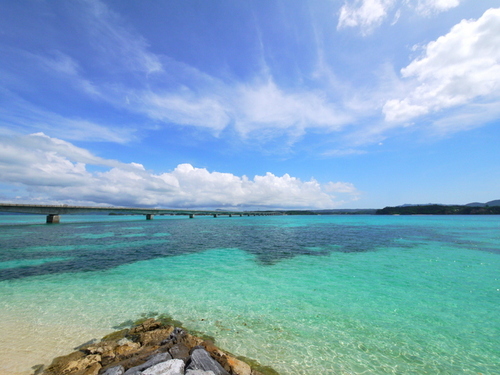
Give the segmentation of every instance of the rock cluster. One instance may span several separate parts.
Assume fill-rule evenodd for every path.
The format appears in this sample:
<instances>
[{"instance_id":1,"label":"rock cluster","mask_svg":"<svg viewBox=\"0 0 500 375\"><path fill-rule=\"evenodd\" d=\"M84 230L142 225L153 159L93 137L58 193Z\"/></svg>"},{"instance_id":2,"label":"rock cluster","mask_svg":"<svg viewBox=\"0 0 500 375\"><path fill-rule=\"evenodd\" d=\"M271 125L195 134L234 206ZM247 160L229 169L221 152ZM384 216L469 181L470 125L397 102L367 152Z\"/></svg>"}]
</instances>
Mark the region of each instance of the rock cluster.
<instances>
[{"instance_id":1,"label":"rock cluster","mask_svg":"<svg viewBox=\"0 0 500 375\"><path fill-rule=\"evenodd\" d=\"M66 356L55 358L47 368L41 368L34 374L51 375L199 375L265 375L248 364L215 346L211 340L201 338L190 334L186 330L162 323L154 319L148 319L142 323L131 328L115 332L105 337L100 341L87 343L80 347L74 352ZM277 374L274 370L264 367L266 374Z\"/></svg>"}]
</instances>

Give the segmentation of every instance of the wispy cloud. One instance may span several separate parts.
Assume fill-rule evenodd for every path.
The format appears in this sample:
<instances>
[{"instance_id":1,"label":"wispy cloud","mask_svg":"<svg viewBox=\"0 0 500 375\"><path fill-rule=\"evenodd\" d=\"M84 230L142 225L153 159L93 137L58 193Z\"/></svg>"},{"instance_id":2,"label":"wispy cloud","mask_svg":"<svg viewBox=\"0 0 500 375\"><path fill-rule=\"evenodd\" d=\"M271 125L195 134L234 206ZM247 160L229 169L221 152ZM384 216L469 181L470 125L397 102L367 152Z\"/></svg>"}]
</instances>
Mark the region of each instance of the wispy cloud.
<instances>
[{"instance_id":1,"label":"wispy cloud","mask_svg":"<svg viewBox=\"0 0 500 375\"><path fill-rule=\"evenodd\" d=\"M245 176L237 176L229 173L211 172L204 168L197 168L189 164L180 164L173 171L159 174L155 174L146 170L142 165L135 163L128 164L98 157L86 150L75 146L68 142L39 133L26 136L13 136L0 138L0 173L4 183L15 184L18 188L26 188L26 194L18 198L29 202L31 193L38 200L64 203L76 201L88 204L107 204L127 206L170 207L218 207L331 208L337 206L340 201L357 199L359 193L352 184L343 182L329 182L323 185L313 179L305 181L287 174L277 176L269 172L261 176L257 175L251 179ZM104 167L103 171L91 172L87 166L97 166Z\"/></svg>"},{"instance_id":2,"label":"wispy cloud","mask_svg":"<svg viewBox=\"0 0 500 375\"><path fill-rule=\"evenodd\" d=\"M230 120L229 114L230 108L226 108L223 100L217 95L208 96L198 95L191 92L171 92L163 94L155 92L138 93L137 97L140 104L137 108L142 111L150 117L167 123L171 122L177 124L208 128L217 132L222 130L229 124Z\"/></svg>"},{"instance_id":3,"label":"wispy cloud","mask_svg":"<svg viewBox=\"0 0 500 375\"><path fill-rule=\"evenodd\" d=\"M148 51L148 43L143 37L129 30L120 16L109 8L105 3L97 0L87 0L82 3L84 10L81 14L83 22L86 22L86 31L90 34L94 48L101 51L102 55L105 57L104 61L109 61L110 57L115 62L120 63L112 68L116 69L119 66L124 66L128 70L136 71L150 74L162 71L162 65L158 56Z\"/></svg>"},{"instance_id":4,"label":"wispy cloud","mask_svg":"<svg viewBox=\"0 0 500 375\"><path fill-rule=\"evenodd\" d=\"M347 149L337 149L329 150L323 153L323 156L330 157L341 157L353 155L362 155L367 153L367 151L358 149L349 148Z\"/></svg>"},{"instance_id":5,"label":"wispy cloud","mask_svg":"<svg viewBox=\"0 0 500 375\"><path fill-rule=\"evenodd\" d=\"M36 88L40 97L48 82L56 94L49 106L34 103L18 89L33 77L16 76L0 94L10 102L0 110L0 121L3 128L25 133L38 131L70 140L128 142L143 130L180 126L200 128L216 136L226 133L261 144L277 139L290 146L312 131L335 132L343 143L329 156L345 155L360 144L379 141L382 133L387 133L414 118L467 102L476 97L489 97L495 93L497 61L493 58L499 49L494 9L477 21L463 21L448 34L425 46L423 55L401 70L402 80L384 67L372 67L375 79L361 86L352 82L332 65L322 39L317 30L318 63L308 75L306 84L284 83L274 76L264 61L252 77L242 80L217 77L171 57L152 52L147 41L104 3L97 0L77 2L78 16L72 15L78 23L82 42L94 53L88 61L84 56L71 55L71 51L54 49L37 53L16 52L45 78ZM396 0L347 0L341 8L338 28L358 27L366 34L371 32L393 13L396 21L403 5L424 10L443 11L459 5L459 0L410 1ZM99 115L89 118L88 108L105 108L102 113L113 113L110 117ZM121 118L128 118L131 123L117 124L110 121L117 112ZM71 108L60 111L67 96L71 98Z\"/></svg>"},{"instance_id":6,"label":"wispy cloud","mask_svg":"<svg viewBox=\"0 0 500 375\"><path fill-rule=\"evenodd\" d=\"M63 139L75 140L122 143L128 142L134 138L134 130L123 126L113 126L109 123L101 124L84 119L75 117L65 117L59 114L42 109L35 105L30 103L9 91L0 89L0 98L4 104L0 109L0 129L4 129L4 132L26 133L43 131L52 134L56 134Z\"/></svg>"}]
</instances>

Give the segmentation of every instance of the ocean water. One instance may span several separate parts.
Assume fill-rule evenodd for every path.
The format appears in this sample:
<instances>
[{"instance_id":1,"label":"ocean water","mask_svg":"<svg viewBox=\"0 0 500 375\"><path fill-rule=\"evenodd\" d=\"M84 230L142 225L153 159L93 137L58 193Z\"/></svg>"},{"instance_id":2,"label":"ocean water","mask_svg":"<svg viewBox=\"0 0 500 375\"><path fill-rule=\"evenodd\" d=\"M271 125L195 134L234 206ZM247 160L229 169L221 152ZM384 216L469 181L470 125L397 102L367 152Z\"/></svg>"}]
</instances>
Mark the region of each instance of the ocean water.
<instances>
[{"instance_id":1,"label":"ocean water","mask_svg":"<svg viewBox=\"0 0 500 375\"><path fill-rule=\"evenodd\" d=\"M215 337L217 345L235 354L253 358L283 374L500 374L500 216L334 216L210 217L157 217L149 222L138 216L62 216L62 224L45 225L43 216L1 215L0 223L0 375L32 374L31 366L49 362L56 356L66 354L79 344L108 333L125 321L167 313L187 327Z\"/></svg>"}]
</instances>

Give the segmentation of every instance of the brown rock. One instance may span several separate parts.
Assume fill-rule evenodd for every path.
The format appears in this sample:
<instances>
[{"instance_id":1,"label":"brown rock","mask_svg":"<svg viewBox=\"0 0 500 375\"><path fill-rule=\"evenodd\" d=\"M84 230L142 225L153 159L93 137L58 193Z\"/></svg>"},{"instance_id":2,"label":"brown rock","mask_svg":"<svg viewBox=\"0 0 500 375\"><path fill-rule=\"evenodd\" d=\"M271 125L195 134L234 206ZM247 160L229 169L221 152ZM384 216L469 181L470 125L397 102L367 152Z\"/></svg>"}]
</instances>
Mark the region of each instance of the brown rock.
<instances>
[{"instance_id":1,"label":"brown rock","mask_svg":"<svg viewBox=\"0 0 500 375\"><path fill-rule=\"evenodd\" d=\"M191 334L186 333L179 337L177 341L177 342L183 344L190 349L194 348L195 346L200 345L205 341L200 338L191 335Z\"/></svg>"},{"instance_id":2,"label":"brown rock","mask_svg":"<svg viewBox=\"0 0 500 375\"><path fill-rule=\"evenodd\" d=\"M99 363L99 369L100 367L101 356L97 354L89 355L72 361L68 361L62 369L61 374L72 374L77 373L88 368L94 364Z\"/></svg>"},{"instance_id":3,"label":"brown rock","mask_svg":"<svg viewBox=\"0 0 500 375\"><path fill-rule=\"evenodd\" d=\"M101 354L112 351L119 345L116 342L112 341L102 341L102 342L95 344L90 345L82 348L80 350L88 354Z\"/></svg>"},{"instance_id":4,"label":"brown rock","mask_svg":"<svg viewBox=\"0 0 500 375\"><path fill-rule=\"evenodd\" d=\"M138 334L138 333L150 331L159 328L161 325L161 323L152 318L150 318L145 321L139 325L134 327L130 330L129 334Z\"/></svg>"},{"instance_id":5,"label":"brown rock","mask_svg":"<svg viewBox=\"0 0 500 375\"><path fill-rule=\"evenodd\" d=\"M111 363L115 360L116 356L114 350L108 350L110 351L106 351L101 354L102 359L101 362L103 366L107 365L107 364Z\"/></svg>"},{"instance_id":6,"label":"brown rock","mask_svg":"<svg viewBox=\"0 0 500 375\"><path fill-rule=\"evenodd\" d=\"M85 369L83 369L75 373L72 373L72 375L97 375L102 366L101 365L100 363L96 362L95 362Z\"/></svg>"},{"instance_id":7,"label":"brown rock","mask_svg":"<svg viewBox=\"0 0 500 375\"><path fill-rule=\"evenodd\" d=\"M163 352L163 347L151 346L145 346L140 348L136 351L127 352L122 355L116 354L116 358L103 358L102 364L104 369L105 370L111 367L122 365L126 369L137 366L145 362L151 355L156 353Z\"/></svg>"},{"instance_id":8,"label":"brown rock","mask_svg":"<svg viewBox=\"0 0 500 375\"><path fill-rule=\"evenodd\" d=\"M141 346L142 345L137 342L128 341L128 342L123 345L117 346L115 349L115 354L120 356L129 355L134 352L138 350Z\"/></svg>"},{"instance_id":9,"label":"brown rock","mask_svg":"<svg viewBox=\"0 0 500 375\"><path fill-rule=\"evenodd\" d=\"M246 363L231 356L226 356L227 363L228 363L231 369L231 373L235 375L251 375L252 373L251 367Z\"/></svg>"},{"instance_id":10,"label":"brown rock","mask_svg":"<svg viewBox=\"0 0 500 375\"><path fill-rule=\"evenodd\" d=\"M170 326L168 328L160 329L155 329L157 330L143 332L139 334L139 341L143 346L148 345L158 345L170 335L175 328Z\"/></svg>"},{"instance_id":11,"label":"brown rock","mask_svg":"<svg viewBox=\"0 0 500 375\"><path fill-rule=\"evenodd\" d=\"M62 373L63 369L67 367L68 363L71 362L76 361L85 357L85 353L77 351L65 356L56 357L52 362L43 372L44 375L58 375Z\"/></svg>"}]
</instances>

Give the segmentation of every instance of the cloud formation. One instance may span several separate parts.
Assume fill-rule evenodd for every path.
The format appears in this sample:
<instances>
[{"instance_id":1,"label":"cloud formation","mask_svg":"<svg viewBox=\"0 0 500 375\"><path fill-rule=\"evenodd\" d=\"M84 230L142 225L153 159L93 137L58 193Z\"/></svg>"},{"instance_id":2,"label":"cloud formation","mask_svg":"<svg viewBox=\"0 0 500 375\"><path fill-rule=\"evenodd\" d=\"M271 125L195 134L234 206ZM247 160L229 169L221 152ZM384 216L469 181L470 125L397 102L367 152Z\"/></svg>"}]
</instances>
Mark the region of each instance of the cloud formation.
<instances>
[{"instance_id":1,"label":"cloud formation","mask_svg":"<svg viewBox=\"0 0 500 375\"><path fill-rule=\"evenodd\" d=\"M489 9L478 20L464 20L452 28L450 32L425 46L422 56L414 60L406 67L401 70L402 77L408 79L413 88L402 98L388 100L383 108L386 120L393 122L404 122L419 116L468 103L478 97L488 102L499 102L500 78L500 9Z\"/></svg>"},{"instance_id":2,"label":"cloud formation","mask_svg":"<svg viewBox=\"0 0 500 375\"><path fill-rule=\"evenodd\" d=\"M460 5L460 0L353 0L346 1L340 10L337 28L340 29L348 27L356 27L360 29L362 35L366 35L370 34L386 20L391 12L397 9L393 15L393 25L397 22L401 14L401 8L406 7L417 12L417 14L424 16L428 16L442 12L447 11Z\"/></svg>"},{"instance_id":3,"label":"cloud formation","mask_svg":"<svg viewBox=\"0 0 500 375\"><path fill-rule=\"evenodd\" d=\"M0 90L0 100L7 100L8 105L0 108L0 132L32 133L41 131L70 141L99 141L125 143L148 136L152 130L165 134L174 126L175 131L182 127L198 128L219 138L255 143L257 148L279 142L286 151L312 133L334 133L335 151L320 150L322 155L334 157L364 152L351 150L355 147L376 141L413 118L489 96L497 90L496 79L498 41L494 9L476 21L463 21L448 33L425 47L422 56L400 71L403 79L394 71L375 64L367 68L370 72L343 74L345 67L335 68L333 63L338 57L328 57L319 36L323 32L318 25L317 55L319 67L310 70L297 68L298 75L284 79L271 63L264 63L244 78L204 71L204 67L177 60L156 44L152 49L145 38L123 18L106 4L97 0L76 2L71 12L63 13L76 25L85 53L78 54L61 44L55 49L37 48L28 53L14 45L6 52L15 57L20 69L7 76L5 88ZM338 28L358 28L366 35L390 18L396 20L402 9L423 15L430 15L457 7L460 0L347 0L340 10ZM350 79L366 75L360 85ZM339 59L347 61L354 56L345 55ZM43 101L47 89L51 100ZM487 82L486 75L494 78Z\"/></svg>"},{"instance_id":4,"label":"cloud formation","mask_svg":"<svg viewBox=\"0 0 500 375\"><path fill-rule=\"evenodd\" d=\"M347 27L359 27L364 35L371 33L372 31L382 23L387 16L388 12L395 4L396 0L356 0L353 2L346 2L340 11L339 19L337 28L339 29Z\"/></svg>"},{"instance_id":5,"label":"cloud formation","mask_svg":"<svg viewBox=\"0 0 500 375\"><path fill-rule=\"evenodd\" d=\"M418 0L416 6L417 12L423 15L428 15L446 11L455 7L459 6L461 0Z\"/></svg>"},{"instance_id":6,"label":"cloud formation","mask_svg":"<svg viewBox=\"0 0 500 375\"><path fill-rule=\"evenodd\" d=\"M319 91L300 91L293 93L283 92L270 78L265 83L241 86L237 91L235 106L235 117L237 129L244 134L265 128L282 129L288 129L302 131L307 128L326 128L330 130L339 130L342 126L347 124L352 119L345 112L338 110L334 104L328 102L325 94Z\"/></svg>"},{"instance_id":7,"label":"cloud formation","mask_svg":"<svg viewBox=\"0 0 500 375\"><path fill-rule=\"evenodd\" d=\"M285 174L280 177L269 172L262 176L256 176L252 179L245 176L237 176L229 173L211 172L203 168L196 168L189 164L180 164L171 172L155 174L146 170L142 165L135 163L122 163L118 161L100 158L85 150L65 141L39 133L26 136L4 137L0 140L0 173L4 183L13 184L21 191L27 190L27 196L18 196L22 201L29 201L31 196L36 197L36 202L95 204L129 206L203 208L233 207L238 208L333 208L344 202L357 199L359 193L352 184L343 182L329 182L323 185L313 179L307 181ZM97 166L101 171L92 171Z\"/></svg>"}]
</instances>

